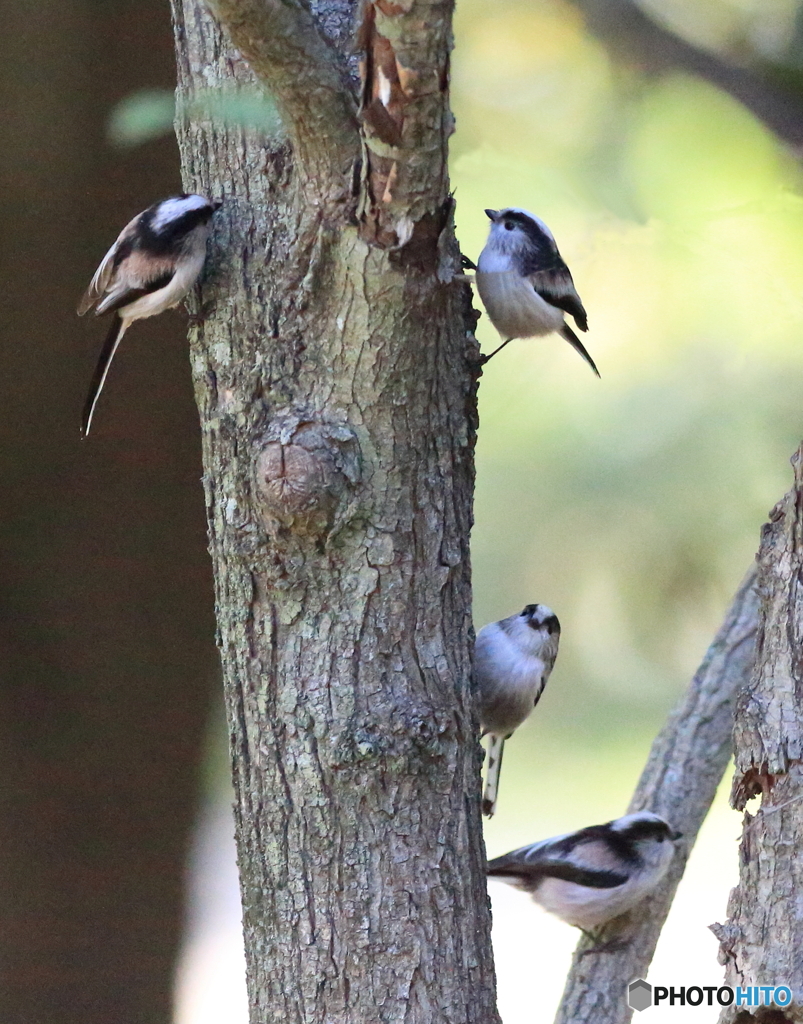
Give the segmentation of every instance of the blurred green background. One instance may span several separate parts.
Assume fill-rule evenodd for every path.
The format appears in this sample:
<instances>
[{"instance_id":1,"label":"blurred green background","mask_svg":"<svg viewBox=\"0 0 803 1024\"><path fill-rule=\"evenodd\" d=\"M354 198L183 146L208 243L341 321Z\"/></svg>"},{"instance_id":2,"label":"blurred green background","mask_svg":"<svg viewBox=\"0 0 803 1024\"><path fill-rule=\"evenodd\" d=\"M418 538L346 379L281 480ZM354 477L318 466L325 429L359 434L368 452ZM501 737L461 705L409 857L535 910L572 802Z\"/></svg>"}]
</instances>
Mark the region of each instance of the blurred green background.
<instances>
[{"instance_id":1,"label":"blurred green background","mask_svg":"<svg viewBox=\"0 0 803 1024\"><path fill-rule=\"evenodd\" d=\"M551 225L590 316L588 343L602 381L558 337L511 343L481 377L474 555L476 626L538 601L552 605L563 623L561 654L538 710L507 745L498 814L486 827L488 854L617 816L627 805L653 737L687 684L757 547L760 525L792 480L788 460L803 435L803 178L803 0L457 0L453 65L452 175L462 251L476 259L487 235L484 207L523 205ZM90 447L78 442L77 415L100 340L99 325L75 320L73 303L123 222L158 197L179 189L178 157L170 129L175 72L167 4L160 0L43 0L9 6L1 47L0 176L4 417L0 418L4 483L0 692L0 994L4 1024L152 1024L169 1019L175 953L181 942L185 861L190 855L189 898L176 991L178 1024L239 1024L245 1020L242 953L223 726L218 722L206 761L207 803L188 849L216 671L197 428L180 317L144 324L117 359ZM717 984L722 976L708 924L724 917L728 890L736 878L739 817L726 807L727 782L696 848L658 951L652 977L661 984ZM500 1005L505 1024L550 1020L577 934L507 887L493 884ZM272 133L278 129L271 106L226 94L215 98L216 112ZM484 316L477 331L486 352L499 341ZM714 1021L715 1014L699 1007L695 1021Z\"/></svg>"},{"instance_id":2,"label":"blurred green background","mask_svg":"<svg viewBox=\"0 0 803 1024\"><path fill-rule=\"evenodd\" d=\"M483 207L522 206L540 215L552 229L590 316L586 344L603 374L599 381L559 337L514 342L486 367L481 381L474 560L476 626L538 600L554 607L563 626L560 657L537 711L506 745L499 811L485 829L489 857L527 842L620 815L628 803L653 737L691 678L757 548L760 525L791 481L789 458L803 435L803 180L796 154L732 96L680 65L647 74L636 48L624 61L587 28L584 17L604 4L462 0L457 7L453 102L457 118L451 169L462 249L475 260L488 233ZM724 792L701 838L654 964L653 979L666 984L719 983L722 976L708 923L724 919L728 889L736 881L739 816L728 810ZM793 0L656 0L640 8L684 40L738 68L786 68L788 81L796 81L799 5ZM576 935L500 883L492 884L501 1010L506 1024L551 1019ZM485 316L477 331L485 352L499 341ZM533 977L539 978L540 1010L533 1016ZM715 1021L718 1012L698 1010L695 1019ZM613 5L626 21L633 6Z\"/></svg>"}]
</instances>

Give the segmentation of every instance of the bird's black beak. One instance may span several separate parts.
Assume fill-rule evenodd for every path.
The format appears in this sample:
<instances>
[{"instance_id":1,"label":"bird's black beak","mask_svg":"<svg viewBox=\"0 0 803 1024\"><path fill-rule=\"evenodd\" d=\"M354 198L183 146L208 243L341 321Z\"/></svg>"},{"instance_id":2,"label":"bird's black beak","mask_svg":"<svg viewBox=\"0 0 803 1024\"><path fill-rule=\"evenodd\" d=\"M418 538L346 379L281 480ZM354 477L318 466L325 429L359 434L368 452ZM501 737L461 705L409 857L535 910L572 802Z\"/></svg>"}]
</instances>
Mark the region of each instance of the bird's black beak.
<instances>
[{"instance_id":1,"label":"bird's black beak","mask_svg":"<svg viewBox=\"0 0 803 1024\"><path fill-rule=\"evenodd\" d=\"M683 838L683 833L676 830L670 833L670 837L672 841L676 841Z\"/></svg>"},{"instance_id":2,"label":"bird's black beak","mask_svg":"<svg viewBox=\"0 0 803 1024\"><path fill-rule=\"evenodd\" d=\"M485 209L485 213L491 221L495 223L498 219L499 215L499 211L491 209Z\"/></svg>"},{"instance_id":3,"label":"bird's black beak","mask_svg":"<svg viewBox=\"0 0 803 1024\"><path fill-rule=\"evenodd\" d=\"M218 202L214 202L212 203L213 209L214 212L218 211L222 206L224 202L220 201Z\"/></svg>"}]
</instances>

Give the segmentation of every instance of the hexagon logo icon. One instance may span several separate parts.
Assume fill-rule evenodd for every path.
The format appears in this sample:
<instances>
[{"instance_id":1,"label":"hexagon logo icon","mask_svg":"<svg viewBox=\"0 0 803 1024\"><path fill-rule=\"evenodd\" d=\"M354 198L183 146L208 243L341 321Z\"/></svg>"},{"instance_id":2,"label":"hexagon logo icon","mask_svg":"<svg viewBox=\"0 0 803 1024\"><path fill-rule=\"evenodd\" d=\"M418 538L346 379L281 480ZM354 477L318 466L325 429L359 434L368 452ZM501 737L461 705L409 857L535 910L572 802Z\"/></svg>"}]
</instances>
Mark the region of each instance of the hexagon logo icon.
<instances>
[{"instance_id":1,"label":"hexagon logo icon","mask_svg":"<svg viewBox=\"0 0 803 1024\"><path fill-rule=\"evenodd\" d=\"M633 1009L637 1011L642 1011L652 1005L652 986L643 979L637 979L628 985L628 1005Z\"/></svg>"}]
</instances>

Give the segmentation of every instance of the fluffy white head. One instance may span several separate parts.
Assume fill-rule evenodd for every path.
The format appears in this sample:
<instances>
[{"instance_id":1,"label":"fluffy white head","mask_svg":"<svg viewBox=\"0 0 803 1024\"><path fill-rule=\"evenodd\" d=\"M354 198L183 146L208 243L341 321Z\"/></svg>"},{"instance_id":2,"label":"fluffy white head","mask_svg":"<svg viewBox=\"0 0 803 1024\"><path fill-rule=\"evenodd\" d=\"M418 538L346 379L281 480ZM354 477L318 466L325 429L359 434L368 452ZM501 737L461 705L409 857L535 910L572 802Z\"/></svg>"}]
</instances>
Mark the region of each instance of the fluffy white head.
<instances>
[{"instance_id":1,"label":"fluffy white head","mask_svg":"<svg viewBox=\"0 0 803 1024\"><path fill-rule=\"evenodd\" d=\"M479 693L480 717L483 731L503 737L512 733L531 713L548 679L557 655L561 627L552 610L545 605L531 604L519 613L484 627L478 632L475 650L475 672Z\"/></svg>"},{"instance_id":2,"label":"fluffy white head","mask_svg":"<svg viewBox=\"0 0 803 1024\"><path fill-rule=\"evenodd\" d=\"M196 194L168 198L157 205L151 223L152 231L159 232L172 222L179 219L192 210L198 210L211 207L210 201L204 197Z\"/></svg>"},{"instance_id":3,"label":"fluffy white head","mask_svg":"<svg viewBox=\"0 0 803 1024\"><path fill-rule=\"evenodd\" d=\"M643 810L626 815L614 820L609 823L612 830L618 832L628 832L641 823L651 823L668 826L666 820L652 812Z\"/></svg>"},{"instance_id":4,"label":"fluffy white head","mask_svg":"<svg viewBox=\"0 0 803 1024\"><path fill-rule=\"evenodd\" d=\"M560 624L553 610L544 604L533 604L525 607L522 612L500 621L499 626L524 656L542 657L547 649L556 648L560 634ZM549 637L554 637L554 643L549 642Z\"/></svg>"},{"instance_id":5,"label":"fluffy white head","mask_svg":"<svg viewBox=\"0 0 803 1024\"><path fill-rule=\"evenodd\" d=\"M528 282L520 295L515 287L517 277L528 278L534 271L546 266L553 266L560 258L554 237L544 222L528 211L517 208L506 208L498 211L489 209L485 211L491 222L489 236L478 260L477 284L490 318L500 332L511 337L526 337L542 335L559 329L563 321L563 311L553 306L547 307ZM489 277L489 275L506 274L504 278Z\"/></svg>"},{"instance_id":6,"label":"fluffy white head","mask_svg":"<svg viewBox=\"0 0 803 1024\"><path fill-rule=\"evenodd\" d=\"M491 234L495 231L509 233L512 229L506 226L506 220L514 226L517 222L526 227L525 218L536 225L554 244L555 240L551 231L544 221L536 215L524 208L510 207L499 210L486 210L485 212L491 221Z\"/></svg>"},{"instance_id":7,"label":"fluffy white head","mask_svg":"<svg viewBox=\"0 0 803 1024\"><path fill-rule=\"evenodd\" d=\"M551 231L543 221L535 215L521 208L506 208L498 211L489 209L485 211L491 222L489 235L484 252L510 255L514 257L519 254L531 251L538 253L557 251L556 243Z\"/></svg>"}]
</instances>

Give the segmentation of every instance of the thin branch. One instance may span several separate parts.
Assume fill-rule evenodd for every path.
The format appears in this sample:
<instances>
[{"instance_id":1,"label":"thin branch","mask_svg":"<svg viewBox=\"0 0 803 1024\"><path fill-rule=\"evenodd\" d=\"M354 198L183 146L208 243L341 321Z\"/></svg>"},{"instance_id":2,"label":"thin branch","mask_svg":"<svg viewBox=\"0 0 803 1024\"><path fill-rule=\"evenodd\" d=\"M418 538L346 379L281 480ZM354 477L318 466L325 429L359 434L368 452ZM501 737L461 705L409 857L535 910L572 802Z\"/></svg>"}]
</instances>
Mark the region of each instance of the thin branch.
<instances>
[{"instance_id":1,"label":"thin branch","mask_svg":"<svg viewBox=\"0 0 803 1024\"><path fill-rule=\"evenodd\" d=\"M349 77L345 61L320 33L310 12L297 0L215 0L214 12L253 71L274 99L294 145L299 168L309 180L321 182L334 199L350 190L353 168L360 157L356 91Z\"/></svg>"},{"instance_id":2,"label":"thin branch","mask_svg":"<svg viewBox=\"0 0 803 1024\"><path fill-rule=\"evenodd\" d=\"M596 949L585 937L578 945L555 1024L625 1024L633 1014L627 1005L627 986L633 979L644 977L699 828L705 818L730 757L733 712L736 695L750 677L754 661L759 601L755 586L756 571L754 566L741 584L723 624L683 699L655 741L630 806L631 811L645 808L661 814L685 835L667 880L649 902L646 913L643 905L632 913L630 922L617 921L612 939L619 938L624 925L627 940Z\"/></svg>"},{"instance_id":3,"label":"thin branch","mask_svg":"<svg viewBox=\"0 0 803 1024\"><path fill-rule=\"evenodd\" d=\"M803 99L798 95L760 76L748 68L738 67L707 51L692 45L653 21L634 0L571 0L583 15L589 30L619 59L633 64L647 72L658 73L670 70L680 70L696 75L717 86L739 101L783 140L794 146L803 145Z\"/></svg>"}]
</instances>

